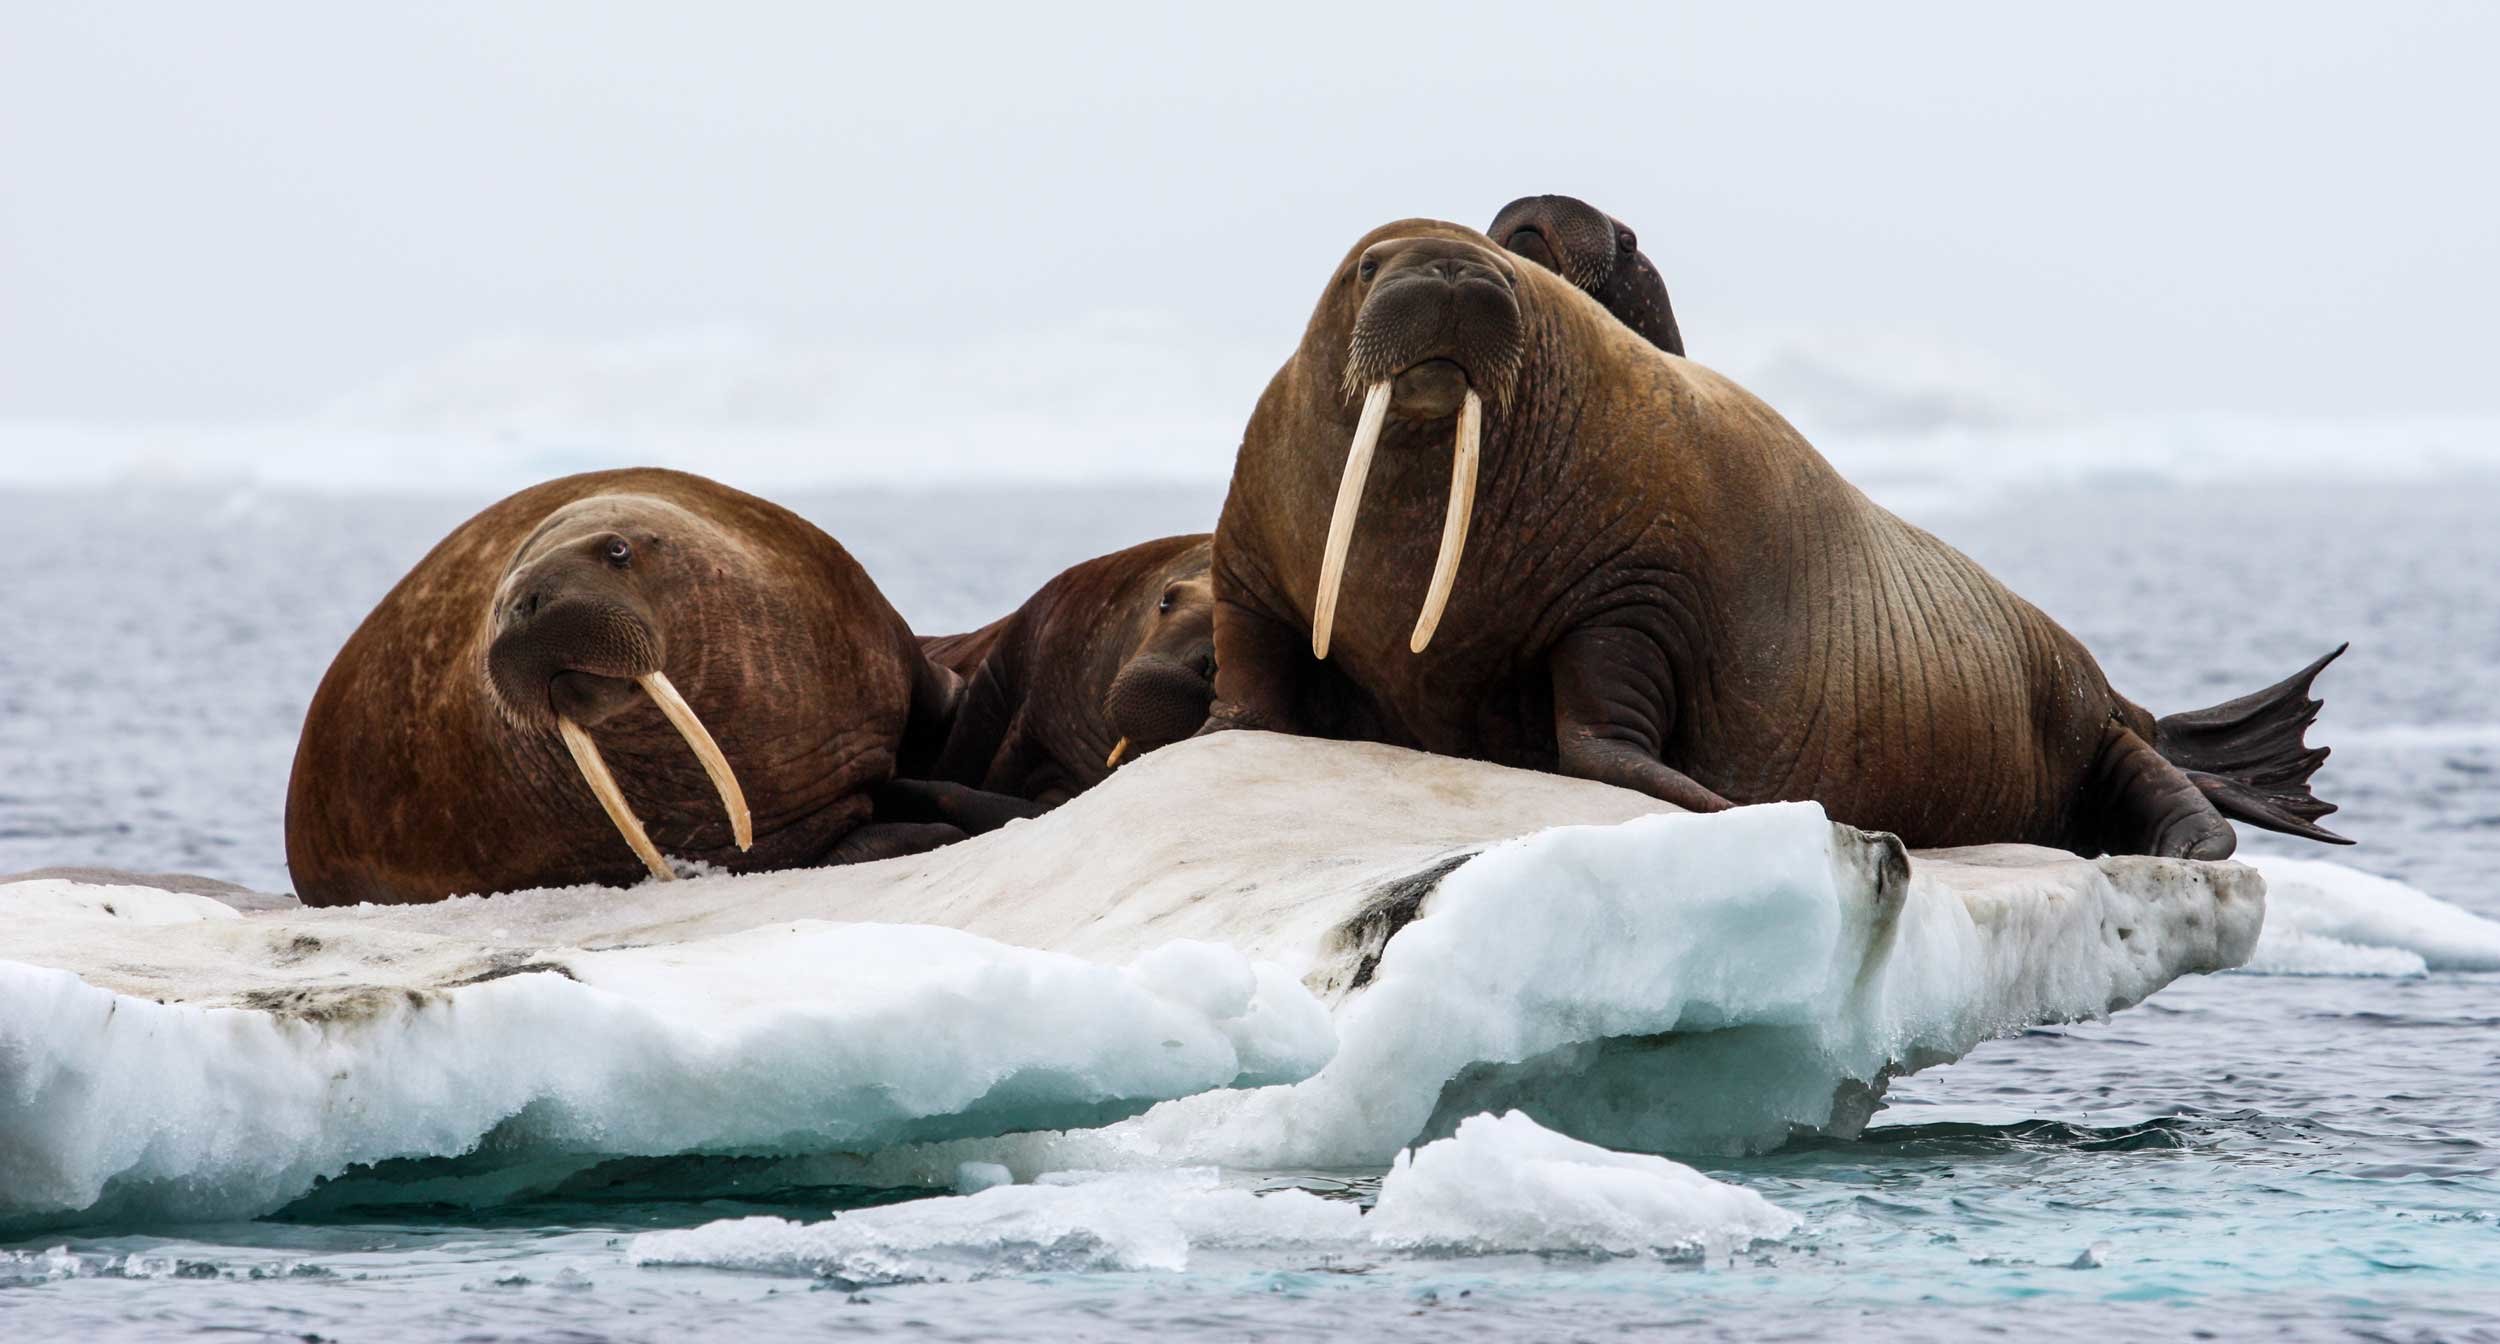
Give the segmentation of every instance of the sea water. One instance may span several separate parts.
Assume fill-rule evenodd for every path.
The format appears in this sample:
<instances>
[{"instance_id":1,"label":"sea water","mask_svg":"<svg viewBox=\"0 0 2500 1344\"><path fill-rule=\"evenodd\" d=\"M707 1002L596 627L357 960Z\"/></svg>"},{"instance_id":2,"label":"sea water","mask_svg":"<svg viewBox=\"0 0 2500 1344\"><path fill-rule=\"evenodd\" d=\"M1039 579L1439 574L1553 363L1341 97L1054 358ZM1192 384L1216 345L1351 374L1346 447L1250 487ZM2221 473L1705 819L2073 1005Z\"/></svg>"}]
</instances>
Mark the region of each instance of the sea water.
<instances>
[{"instance_id":1,"label":"sea water","mask_svg":"<svg viewBox=\"0 0 2500 1344\"><path fill-rule=\"evenodd\" d=\"M362 1174L258 1223L57 1228L0 1242L0 1338L683 1338L689 1335L1164 1338L1692 1336L1734 1338L2500 1338L2500 975L2439 971L2395 976L2229 975L2185 980L2111 1022L2029 1032L1899 1083L1867 1134L1743 1159L1682 1155L1800 1220L1786 1238L1688 1254L1450 1253L1330 1242L1191 1247L1183 1270L997 1265L946 1281L876 1284L842 1276L645 1263L637 1235L762 1214L806 1222L920 1193L790 1184L788 1166L735 1157L608 1163L526 1203L409 1205L409 1185L442 1174L423 1163ZM2337 859L2491 916L2500 906L2500 484L2470 476L2438 485L2228 488L2144 479L2073 485L2047 496L1925 494L1916 517L2080 634L2123 690L2160 711L2209 704L2270 682L2347 637L2356 648L2323 679L2331 824L2364 842L2341 852L2259 836L2249 852ZM485 496L320 496L244 487L0 494L0 870L70 862L195 871L282 890L281 810L295 728L328 656L382 591ZM919 628L952 630L990 619L1063 564L1142 537L1209 526L1221 486L791 495L786 500L843 538ZM1307 1190L1360 1205L1379 1198L1382 1171L1222 1173L1226 1188Z\"/></svg>"}]
</instances>

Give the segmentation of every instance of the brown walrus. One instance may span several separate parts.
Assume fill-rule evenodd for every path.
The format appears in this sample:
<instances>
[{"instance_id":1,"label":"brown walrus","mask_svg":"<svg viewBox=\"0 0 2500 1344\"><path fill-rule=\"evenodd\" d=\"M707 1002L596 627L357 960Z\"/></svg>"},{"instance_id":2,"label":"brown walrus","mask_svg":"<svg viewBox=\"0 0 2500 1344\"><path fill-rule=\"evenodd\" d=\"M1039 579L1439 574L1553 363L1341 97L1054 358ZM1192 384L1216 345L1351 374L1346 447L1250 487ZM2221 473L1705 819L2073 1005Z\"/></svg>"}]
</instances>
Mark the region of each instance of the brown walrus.
<instances>
[{"instance_id":1,"label":"brown walrus","mask_svg":"<svg viewBox=\"0 0 2500 1344\"><path fill-rule=\"evenodd\" d=\"M2210 710L2157 719L2115 692L2076 639L1950 547L1880 508L1843 480L1781 417L1725 378L1653 347L1569 283L1455 224L1407 219L1365 235L1332 274L1296 352L1269 384L1248 424L1214 544L1218 702L1209 724L1366 738L1598 779L1699 810L1781 799L1817 799L1837 818L1926 847L2023 840L2080 851L2223 857L2236 842L2225 816L2328 841L2306 781L2326 753L2301 742L2318 706L2306 693L2325 658L2276 687Z\"/></svg>"},{"instance_id":2,"label":"brown walrus","mask_svg":"<svg viewBox=\"0 0 2500 1344\"><path fill-rule=\"evenodd\" d=\"M383 599L336 656L309 707L290 782L286 822L289 869L304 903L417 902L470 893L669 876L663 852L739 871L886 857L963 837L952 825L881 820L870 795L889 781L915 732L933 747L952 711L957 679L928 663L906 625L847 551L815 526L773 504L697 476L653 468L576 474L516 493L459 526Z\"/></svg>"},{"instance_id":3,"label":"brown walrus","mask_svg":"<svg viewBox=\"0 0 2500 1344\"><path fill-rule=\"evenodd\" d=\"M1104 780L1117 764L1192 735L1202 726L1214 692L1210 536L1198 534L1163 538L1080 563L1050 580L1015 612L974 632L923 641L932 658L966 678L956 720L932 773L940 778L1054 805Z\"/></svg>"},{"instance_id":4,"label":"brown walrus","mask_svg":"<svg viewBox=\"0 0 2500 1344\"><path fill-rule=\"evenodd\" d=\"M1635 231L1612 216L1576 198L1558 195L1523 197L1503 207L1487 230L1487 235L1513 254L1527 257L1568 280L1653 345L1675 355L1687 354L1663 278L1639 246Z\"/></svg>"}]
</instances>

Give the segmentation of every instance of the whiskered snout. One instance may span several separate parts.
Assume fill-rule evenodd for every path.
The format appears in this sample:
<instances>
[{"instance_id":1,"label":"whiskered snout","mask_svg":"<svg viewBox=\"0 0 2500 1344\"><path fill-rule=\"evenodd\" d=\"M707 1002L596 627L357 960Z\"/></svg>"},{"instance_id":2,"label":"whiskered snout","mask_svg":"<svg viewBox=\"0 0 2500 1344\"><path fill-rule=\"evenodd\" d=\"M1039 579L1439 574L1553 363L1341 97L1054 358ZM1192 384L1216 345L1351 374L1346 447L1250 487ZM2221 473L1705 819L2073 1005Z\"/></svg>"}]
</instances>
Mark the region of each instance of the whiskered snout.
<instances>
[{"instance_id":1,"label":"whiskered snout","mask_svg":"<svg viewBox=\"0 0 2500 1344\"><path fill-rule=\"evenodd\" d=\"M626 604L589 597L556 596L530 589L500 605L486 662L496 705L509 722L545 731L561 716L592 726L640 701L633 679L660 667L661 653L649 621Z\"/></svg>"},{"instance_id":2,"label":"whiskered snout","mask_svg":"<svg viewBox=\"0 0 2500 1344\"><path fill-rule=\"evenodd\" d=\"M1435 419L1454 414L1467 389L1502 400L1521 360L1522 320L1508 264L1485 249L1448 239L1417 240L1384 259L1366 258L1362 264L1375 267L1350 340L1344 383L1349 395L1359 395L1384 379L1393 382L1392 412L1406 418Z\"/></svg>"}]
</instances>

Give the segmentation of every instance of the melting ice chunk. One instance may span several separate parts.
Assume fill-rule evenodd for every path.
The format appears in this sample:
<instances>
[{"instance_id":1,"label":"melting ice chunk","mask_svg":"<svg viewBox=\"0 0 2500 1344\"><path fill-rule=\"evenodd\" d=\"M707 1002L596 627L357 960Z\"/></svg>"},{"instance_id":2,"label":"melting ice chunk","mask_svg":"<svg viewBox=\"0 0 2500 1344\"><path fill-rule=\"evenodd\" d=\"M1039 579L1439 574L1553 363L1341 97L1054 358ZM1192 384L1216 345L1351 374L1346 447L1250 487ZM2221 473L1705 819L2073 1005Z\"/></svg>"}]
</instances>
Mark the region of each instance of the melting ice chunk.
<instances>
[{"instance_id":1,"label":"melting ice chunk","mask_svg":"<svg viewBox=\"0 0 2500 1344\"><path fill-rule=\"evenodd\" d=\"M1114 1173L1054 1173L1037 1182L856 1211L814 1224L757 1216L638 1236L628 1258L641 1265L691 1264L879 1283L976 1278L1019 1273L1186 1269L1193 1249L1286 1248L1299 1255L1338 1252L1572 1252L1614 1254L1723 1252L1790 1233L1798 1220L1757 1195L1662 1158L1616 1153L1548 1131L1516 1112L1469 1118L1453 1136L1400 1156L1368 1217L1349 1204L1290 1189L1263 1196L1223 1184L1212 1167Z\"/></svg>"}]
</instances>

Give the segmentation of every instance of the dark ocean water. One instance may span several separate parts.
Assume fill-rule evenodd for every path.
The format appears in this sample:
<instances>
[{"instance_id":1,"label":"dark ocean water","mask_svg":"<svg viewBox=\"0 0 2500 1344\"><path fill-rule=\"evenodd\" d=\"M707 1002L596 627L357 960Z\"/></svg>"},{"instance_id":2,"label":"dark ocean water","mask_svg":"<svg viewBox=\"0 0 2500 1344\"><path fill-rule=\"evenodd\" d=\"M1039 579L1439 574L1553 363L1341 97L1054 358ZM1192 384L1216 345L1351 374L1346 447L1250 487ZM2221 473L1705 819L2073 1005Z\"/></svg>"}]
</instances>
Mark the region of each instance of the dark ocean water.
<instances>
[{"instance_id":1,"label":"dark ocean water","mask_svg":"<svg viewBox=\"0 0 2500 1344\"><path fill-rule=\"evenodd\" d=\"M1698 1166L1756 1189L1807 1221L1792 1240L1719 1265L1517 1257L1345 1264L1283 1252L1202 1254L1186 1274L1038 1275L842 1292L800 1279L628 1266L620 1242L630 1231L760 1211L819 1218L861 1192L746 1188L703 1164L656 1164L642 1182L487 1213L330 1210L235 1226L95 1228L0 1245L0 1338L681 1338L703 1329L763 1338L900 1332L928 1338L1585 1337L2060 1339L2168 1337L2500 1340L2500 976L2440 974L2407 980L2218 976L2183 982L2109 1023L2030 1032L1904 1082L1865 1138ZM2332 823L2363 843L2340 852L2259 837L2249 849L2337 859L2495 916L2500 909L2500 486L2484 478L2437 488L2322 487L2223 492L2147 482L1927 509L1917 516L2081 635L2128 694L2162 711L2211 703L2268 683L2347 638L2354 651L2325 677L2323 793L2346 805ZM329 655L384 588L483 499L220 493L0 494L0 872L67 861L195 871L283 890L280 812L296 726ZM923 629L987 621L1065 563L1142 538L1210 525L1219 490L829 494L786 499L844 540Z\"/></svg>"}]
</instances>

